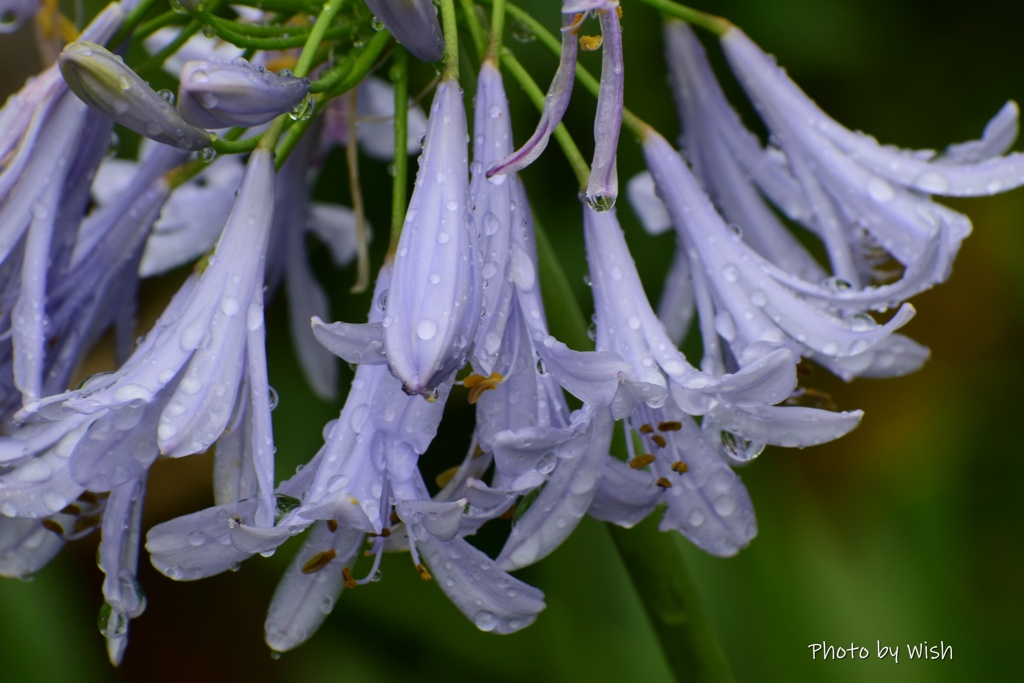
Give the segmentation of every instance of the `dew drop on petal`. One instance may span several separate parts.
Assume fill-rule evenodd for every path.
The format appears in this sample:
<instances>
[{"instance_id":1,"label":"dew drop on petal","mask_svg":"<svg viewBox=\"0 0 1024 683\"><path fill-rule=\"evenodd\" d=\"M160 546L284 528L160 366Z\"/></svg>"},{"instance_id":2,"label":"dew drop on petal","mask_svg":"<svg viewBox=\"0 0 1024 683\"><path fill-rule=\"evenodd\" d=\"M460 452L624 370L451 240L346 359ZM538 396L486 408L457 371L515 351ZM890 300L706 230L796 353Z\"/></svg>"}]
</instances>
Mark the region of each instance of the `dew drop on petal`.
<instances>
[{"instance_id":1,"label":"dew drop on petal","mask_svg":"<svg viewBox=\"0 0 1024 683\"><path fill-rule=\"evenodd\" d=\"M419 339L426 341L430 340L436 335L438 328L437 324L435 321L428 319L423 319L416 325L416 333Z\"/></svg>"}]
</instances>

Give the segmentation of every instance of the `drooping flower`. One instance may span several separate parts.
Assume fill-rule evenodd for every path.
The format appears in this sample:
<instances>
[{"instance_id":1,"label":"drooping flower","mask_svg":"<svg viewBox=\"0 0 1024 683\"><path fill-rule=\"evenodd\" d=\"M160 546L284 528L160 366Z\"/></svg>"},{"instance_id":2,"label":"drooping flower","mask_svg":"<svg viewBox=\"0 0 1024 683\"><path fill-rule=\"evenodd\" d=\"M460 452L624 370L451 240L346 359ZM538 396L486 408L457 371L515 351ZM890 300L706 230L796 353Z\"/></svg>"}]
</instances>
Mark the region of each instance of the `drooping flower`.
<instances>
[{"instance_id":1,"label":"drooping flower","mask_svg":"<svg viewBox=\"0 0 1024 683\"><path fill-rule=\"evenodd\" d=\"M443 57L445 44L436 9L431 0L366 0L366 5L394 37L400 43L412 54L420 60L430 62L438 61Z\"/></svg>"},{"instance_id":2,"label":"drooping flower","mask_svg":"<svg viewBox=\"0 0 1024 683\"><path fill-rule=\"evenodd\" d=\"M461 91L454 80L445 80L438 85L431 111L420 165L394 262L385 315L381 322L388 366L409 393L428 395L465 363L479 320L481 293L479 283L480 267L467 205L469 172L466 122Z\"/></svg>"}]
</instances>

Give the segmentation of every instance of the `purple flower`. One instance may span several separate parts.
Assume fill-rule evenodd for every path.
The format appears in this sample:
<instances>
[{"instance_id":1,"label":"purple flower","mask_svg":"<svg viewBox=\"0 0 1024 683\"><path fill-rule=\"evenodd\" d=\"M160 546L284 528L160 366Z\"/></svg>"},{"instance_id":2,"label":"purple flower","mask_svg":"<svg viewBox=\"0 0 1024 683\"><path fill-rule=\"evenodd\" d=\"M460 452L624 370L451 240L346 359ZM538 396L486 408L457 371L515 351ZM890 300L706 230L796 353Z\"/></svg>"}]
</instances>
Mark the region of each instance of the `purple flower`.
<instances>
[{"instance_id":1,"label":"purple flower","mask_svg":"<svg viewBox=\"0 0 1024 683\"><path fill-rule=\"evenodd\" d=\"M587 14L593 13L597 15L602 31L602 40L596 43L602 50L602 70L594 128L595 148L590 178L585 192L588 203L597 210L606 210L614 206L618 192L617 172L615 163L624 102L624 75L619 2L613 0L563 0L562 49L558 68L548 91L539 123L533 135L521 148L490 167L487 176L501 175L520 171L539 157L546 147L551 135L560 122L568 106L575 77L578 32Z\"/></svg>"},{"instance_id":2,"label":"purple flower","mask_svg":"<svg viewBox=\"0 0 1024 683\"><path fill-rule=\"evenodd\" d=\"M436 9L430 0L366 0L366 5L395 38L401 44L420 60L434 63L443 57L445 44Z\"/></svg>"},{"instance_id":3,"label":"purple flower","mask_svg":"<svg viewBox=\"0 0 1024 683\"><path fill-rule=\"evenodd\" d=\"M210 129L260 125L295 108L307 96L310 79L274 73L259 65L251 65L245 59L237 59L229 64L207 61L190 61L183 66L180 73L177 107L183 119L194 126Z\"/></svg>"},{"instance_id":4,"label":"purple flower","mask_svg":"<svg viewBox=\"0 0 1024 683\"><path fill-rule=\"evenodd\" d=\"M171 104L154 90L124 63L123 59L95 43L81 39L65 47L58 61L61 72L69 88L86 104L122 125L146 137L186 150L199 150L210 146L213 142L210 134L185 122Z\"/></svg>"},{"instance_id":5,"label":"purple flower","mask_svg":"<svg viewBox=\"0 0 1024 683\"><path fill-rule=\"evenodd\" d=\"M468 206L468 167L467 130L461 92L456 82L447 79L439 84L431 111L420 165L394 262L385 315L381 322L388 365L408 393L429 395L464 364L480 318L480 268Z\"/></svg>"}]
</instances>

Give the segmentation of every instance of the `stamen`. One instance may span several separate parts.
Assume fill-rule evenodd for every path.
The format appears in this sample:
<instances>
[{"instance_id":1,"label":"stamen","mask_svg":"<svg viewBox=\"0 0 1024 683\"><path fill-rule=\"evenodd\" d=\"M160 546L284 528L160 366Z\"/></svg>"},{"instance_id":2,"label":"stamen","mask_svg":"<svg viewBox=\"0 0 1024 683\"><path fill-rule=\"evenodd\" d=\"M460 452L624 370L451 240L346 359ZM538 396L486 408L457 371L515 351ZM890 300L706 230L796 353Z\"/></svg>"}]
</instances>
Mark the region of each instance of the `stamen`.
<instances>
[{"instance_id":1,"label":"stamen","mask_svg":"<svg viewBox=\"0 0 1024 683\"><path fill-rule=\"evenodd\" d=\"M463 384L469 391L468 402L472 405L476 403L484 391L495 389L503 379L503 375L497 373L493 373L488 377L484 377L480 375L472 374L468 376L463 380Z\"/></svg>"},{"instance_id":2,"label":"stamen","mask_svg":"<svg viewBox=\"0 0 1024 683\"><path fill-rule=\"evenodd\" d=\"M602 40L602 36L582 35L578 37L580 48L584 51L595 51L601 48Z\"/></svg>"},{"instance_id":3,"label":"stamen","mask_svg":"<svg viewBox=\"0 0 1024 683\"><path fill-rule=\"evenodd\" d=\"M644 423L639 427L638 431L643 434L648 434L653 433L654 429L650 424Z\"/></svg>"},{"instance_id":4,"label":"stamen","mask_svg":"<svg viewBox=\"0 0 1024 683\"><path fill-rule=\"evenodd\" d=\"M681 461L677 461L671 464L671 469L674 471L681 474L687 472L689 468L685 462Z\"/></svg>"},{"instance_id":5,"label":"stamen","mask_svg":"<svg viewBox=\"0 0 1024 683\"><path fill-rule=\"evenodd\" d=\"M344 566L342 572L344 583L345 588L351 589L356 587L359 583L353 578L351 570L349 566Z\"/></svg>"},{"instance_id":6,"label":"stamen","mask_svg":"<svg viewBox=\"0 0 1024 683\"><path fill-rule=\"evenodd\" d=\"M329 531L332 533L336 532L339 526L337 521L332 519L326 520L326 525Z\"/></svg>"},{"instance_id":7,"label":"stamen","mask_svg":"<svg viewBox=\"0 0 1024 683\"><path fill-rule=\"evenodd\" d=\"M461 466L454 466L443 471L436 476L435 481L439 488L443 488L452 480L459 470Z\"/></svg>"},{"instance_id":8,"label":"stamen","mask_svg":"<svg viewBox=\"0 0 1024 683\"><path fill-rule=\"evenodd\" d=\"M425 581L429 581L433 578L427 569L422 563L417 563L416 568L420 575L420 578Z\"/></svg>"},{"instance_id":9,"label":"stamen","mask_svg":"<svg viewBox=\"0 0 1024 683\"><path fill-rule=\"evenodd\" d=\"M668 431L678 431L682 429L682 424L678 421L666 421L658 423L658 430L663 432Z\"/></svg>"},{"instance_id":10,"label":"stamen","mask_svg":"<svg viewBox=\"0 0 1024 683\"><path fill-rule=\"evenodd\" d=\"M326 567L336 556L336 552L333 548L328 550L319 552L313 555L310 559L305 562L301 568L302 574L312 574L320 571Z\"/></svg>"},{"instance_id":11,"label":"stamen","mask_svg":"<svg viewBox=\"0 0 1024 683\"><path fill-rule=\"evenodd\" d=\"M63 537L65 533L63 527L58 523L50 519L44 519L40 524L46 529L53 532L59 536Z\"/></svg>"},{"instance_id":12,"label":"stamen","mask_svg":"<svg viewBox=\"0 0 1024 683\"><path fill-rule=\"evenodd\" d=\"M652 441L661 448L665 448L667 445L667 441L664 436L659 434L655 434L651 436Z\"/></svg>"},{"instance_id":13,"label":"stamen","mask_svg":"<svg viewBox=\"0 0 1024 683\"><path fill-rule=\"evenodd\" d=\"M666 478L662 477L655 482L657 486L662 487L660 488L666 489L670 488L674 485Z\"/></svg>"},{"instance_id":14,"label":"stamen","mask_svg":"<svg viewBox=\"0 0 1024 683\"><path fill-rule=\"evenodd\" d=\"M648 454L643 454L633 458L633 459L629 461L629 466L634 469L640 469L649 465L655 461L655 456Z\"/></svg>"}]
</instances>

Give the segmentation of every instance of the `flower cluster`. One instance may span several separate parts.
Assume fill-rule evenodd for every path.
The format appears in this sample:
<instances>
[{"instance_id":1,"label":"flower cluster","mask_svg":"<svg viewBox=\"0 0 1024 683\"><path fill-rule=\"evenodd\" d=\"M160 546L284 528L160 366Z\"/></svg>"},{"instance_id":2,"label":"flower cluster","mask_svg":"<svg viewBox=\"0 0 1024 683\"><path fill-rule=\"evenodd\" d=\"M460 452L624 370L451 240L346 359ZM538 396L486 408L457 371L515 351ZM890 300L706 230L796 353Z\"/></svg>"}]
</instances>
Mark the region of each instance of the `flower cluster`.
<instances>
[{"instance_id":1,"label":"flower cluster","mask_svg":"<svg viewBox=\"0 0 1024 683\"><path fill-rule=\"evenodd\" d=\"M799 364L814 361L843 379L898 376L919 369L930 352L898 331L915 313L906 299L945 280L971 222L933 197L989 195L1024 184L1024 156L1007 153L1017 134L1017 105L1004 106L977 141L952 145L943 153L887 147L828 118L747 35L723 20L692 14L716 34L729 65L771 135L765 140L749 131L722 91L693 28L675 19L665 25L666 58L683 130L679 149L624 108L623 11L616 0L563 0L560 38L543 35L560 56L534 135L516 149L501 69L540 92L501 42L505 3L494 2L489 43L477 10L464 13L423 0L261 4L178 3L158 20L126 0L106 7L47 69L6 102L0 118L0 574L24 578L38 571L68 542L99 528L104 604L99 620L113 663L124 656L129 625L146 607L136 576L141 545L166 577L191 581L228 570L307 532L269 607L265 640L274 651L291 650L312 636L345 590L376 580L384 551L407 551L419 576L432 580L480 630L509 634L533 623L545 606L542 592L509 574L554 552L586 515L628 528L657 511L662 531L678 531L707 553L729 557L748 545L757 531L752 501L732 465L756 458L767 445L800 448L835 440L858 426L861 411L835 411L799 381ZM593 161L588 167L567 135L558 138L579 173L582 223L593 303L592 348L572 348L551 333L545 304L576 307L541 280L558 262L536 231L523 180L557 131L578 77L596 94ZM352 209L312 200L317 177L335 147L343 147L354 172L359 153L390 160L396 189L391 244L380 266L366 322L330 322L329 298L312 272L306 237L317 236L338 266L354 261L367 269L369 231L355 180ZM295 347L313 393L332 400L338 388L338 357L355 367L339 416L323 428L324 444L293 477L276 482L263 300L284 284ZM659 304L651 305L617 218L617 150L623 125L639 139L647 169L630 180L626 195L651 233L674 229L676 252ZM143 529L140 516L149 472L156 459L187 457L214 448L213 506ZM468 399L477 416L466 457L434 485L420 470L450 401ZM193 268L152 328L136 339L134 328L138 282L188 263ZM154 91L125 61L113 37L136 39L152 53L140 70L162 66L179 80L178 95ZM426 116L407 98L411 70L404 51L425 62L443 61ZM458 18L478 40L479 59L469 123L459 70ZM108 329L113 329L118 365L71 388L80 362ZM467 540L483 525L511 517L511 529L493 558ZM109 149L115 123L146 138L132 160ZM599 80L577 70L579 49L603 52ZM7 2L0 29L31 16L35 3ZM415 186L405 197L407 158L418 151ZM371 75L387 56L394 85ZM700 357L688 358L679 348L688 335ZM356 574L361 550L370 566ZM620 426L624 447L611 447Z\"/></svg>"}]
</instances>

